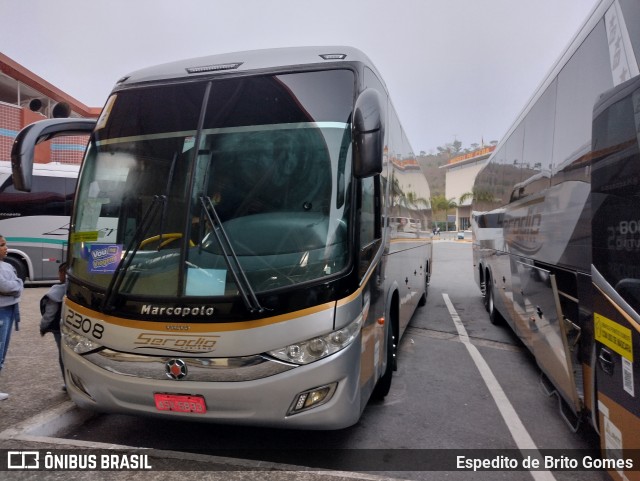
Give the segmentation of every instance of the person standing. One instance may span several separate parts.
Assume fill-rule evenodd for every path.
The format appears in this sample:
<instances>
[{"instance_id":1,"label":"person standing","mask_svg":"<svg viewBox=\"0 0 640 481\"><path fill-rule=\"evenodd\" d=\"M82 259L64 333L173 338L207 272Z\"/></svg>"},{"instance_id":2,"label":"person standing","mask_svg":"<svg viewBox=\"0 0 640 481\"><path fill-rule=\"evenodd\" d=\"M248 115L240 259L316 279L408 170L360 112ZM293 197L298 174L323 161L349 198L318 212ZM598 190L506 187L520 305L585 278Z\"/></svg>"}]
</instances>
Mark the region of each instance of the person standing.
<instances>
[{"instance_id":1,"label":"person standing","mask_svg":"<svg viewBox=\"0 0 640 481\"><path fill-rule=\"evenodd\" d=\"M53 334L58 350L58 359L64 382L64 368L61 353L61 336L60 325L62 305L63 299L66 293L66 263L61 263L58 269L58 274L60 283L52 286L40 301L40 309L42 316L40 323L40 332L43 337L48 331ZM63 385L63 390L66 390L66 385Z\"/></svg>"},{"instance_id":2,"label":"person standing","mask_svg":"<svg viewBox=\"0 0 640 481\"><path fill-rule=\"evenodd\" d=\"M6 239L0 234L0 373L3 367L7 352L11 335L11 331L13 326L18 330L18 324L20 319L19 312L19 303L23 288L23 282L17 275L13 266L5 261L8 250ZM9 397L9 394L0 392L0 401L5 400Z\"/></svg>"}]
</instances>

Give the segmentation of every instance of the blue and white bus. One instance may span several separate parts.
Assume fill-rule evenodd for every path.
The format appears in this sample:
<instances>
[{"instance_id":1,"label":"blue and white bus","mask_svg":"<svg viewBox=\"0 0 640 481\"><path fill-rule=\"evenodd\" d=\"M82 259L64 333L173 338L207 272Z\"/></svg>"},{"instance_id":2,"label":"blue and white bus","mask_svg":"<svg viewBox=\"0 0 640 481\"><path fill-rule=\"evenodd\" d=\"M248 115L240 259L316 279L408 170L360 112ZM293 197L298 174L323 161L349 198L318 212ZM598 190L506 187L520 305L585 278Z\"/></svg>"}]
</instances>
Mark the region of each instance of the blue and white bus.
<instances>
[{"instance_id":1,"label":"blue and white bus","mask_svg":"<svg viewBox=\"0 0 640 481\"><path fill-rule=\"evenodd\" d=\"M31 283L49 283L58 281L58 266L66 258L70 220L79 166L53 163L34 165L32 187L31 192L23 192L16 189L13 183L10 162L0 160L0 234L6 238L9 249L5 261L14 266L19 277Z\"/></svg>"}]
</instances>

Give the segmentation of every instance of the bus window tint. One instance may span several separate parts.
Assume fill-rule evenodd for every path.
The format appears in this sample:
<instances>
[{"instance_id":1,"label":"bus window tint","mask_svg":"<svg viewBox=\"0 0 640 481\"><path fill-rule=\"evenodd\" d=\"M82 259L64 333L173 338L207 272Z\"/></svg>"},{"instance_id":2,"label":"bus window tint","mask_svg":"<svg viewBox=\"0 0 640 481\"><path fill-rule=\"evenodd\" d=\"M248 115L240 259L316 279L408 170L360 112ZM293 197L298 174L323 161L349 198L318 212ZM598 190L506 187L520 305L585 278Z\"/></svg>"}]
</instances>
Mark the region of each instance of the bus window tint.
<instances>
[{"instance_id":1,"label":"bus window tint","mask_svg":"<svg viewBox=\"0 0 640 481\"><path fill-rule=\"evenodd\" d=\"M634 105L640 101L640 90L613 104L601 113L594 121L594 161L592 177L593 203L596 209L593 220L594 265L616 291L636 310L640 310L640 218L637 207L640 199L640 159L638 147L638 126L634 113Z\"/></svg>"}]
</instances>

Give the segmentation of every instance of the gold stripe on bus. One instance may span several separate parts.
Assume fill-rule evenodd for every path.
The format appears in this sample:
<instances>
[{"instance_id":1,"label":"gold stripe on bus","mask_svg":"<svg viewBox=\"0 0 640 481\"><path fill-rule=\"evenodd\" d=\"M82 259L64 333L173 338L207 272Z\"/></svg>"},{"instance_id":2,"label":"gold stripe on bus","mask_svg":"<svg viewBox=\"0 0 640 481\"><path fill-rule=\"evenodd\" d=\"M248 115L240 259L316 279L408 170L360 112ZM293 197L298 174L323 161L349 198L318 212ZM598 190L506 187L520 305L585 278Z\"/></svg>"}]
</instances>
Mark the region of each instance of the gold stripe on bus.
<instances>
[{"instance_id":1,"label":"gold stripe on bus","mask_svg":"<svg viewBox=\"0 0 640 481\"><path fill-rule=\"evenodd\" d=\"M601 289L597 285L593 284L598 290L616 310L633 326L636 331L640 332L640 325L619 306Z\"/></svg>"},{"instance_id":2,"label":"gold stripe on bus","mask_svg":"<svg viewBox=\"0 0 640 481\"><path fill-rule=\"evenodd\" d=\"M363 290L364 285L366 285L366 282L364 282L361 287L360 287L350 295L344 298L337 301L336 306L336 307L340 307L345 305L351 302L361 295Z\"/></svg>"},{"instance_id":3,"label":"gold stripe on bus","mask_svg":"<svg viewBox=\"0 0 640 481\"><path fill-rule=\"evenodd\" d=\"M222 323L204 323L182 322L177 319L174 321L145 321L128 319L104 314L84 307L66 298L66 303L70 308L85 316L95 318L99 318L106 323L123 327L130 328L163 332L172 331L176 325L187 326L186 332L224 332L246 330L280 323L321 312L325 310L333 310L335 303L329 302L309 308L281 315L261 319L246 321Z\"/></svg>"},{"instance_id":4,"label":"gold stripe on bus","mask_svg":"<svg viewBox=\"0 0 640 481\"><path fill-rule=\"evenodd\" d=\"M359 288L355 290L352 294L344 298L337 301L336 303L336 307L340 307L345 305L351 302L361 295L365 286L366 286L374 272L377 268L379 261L376 265L370 268L366 276L361 283Z\"/></svg>"}]
</instances>

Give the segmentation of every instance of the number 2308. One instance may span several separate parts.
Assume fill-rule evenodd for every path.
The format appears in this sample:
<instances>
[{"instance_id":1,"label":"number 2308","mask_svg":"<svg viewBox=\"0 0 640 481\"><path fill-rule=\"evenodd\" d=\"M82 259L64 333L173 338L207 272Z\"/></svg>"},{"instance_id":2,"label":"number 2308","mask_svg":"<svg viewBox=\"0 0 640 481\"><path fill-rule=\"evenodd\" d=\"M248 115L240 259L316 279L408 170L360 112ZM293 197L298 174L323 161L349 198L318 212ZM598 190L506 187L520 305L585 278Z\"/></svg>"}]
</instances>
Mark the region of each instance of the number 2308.
<instances>
[{"instance_id":1,"label":"number 2308","mask_svg":"<svg viewBox=\"0 0 640 481\"><path fill-rule=\"evenodd\" d=\"M97 339L101 339L104 332L104 326L76 312L71 309L67 309L67 314L65 318L65 324L92 336Z\"/></svg>"}]
</instances>

